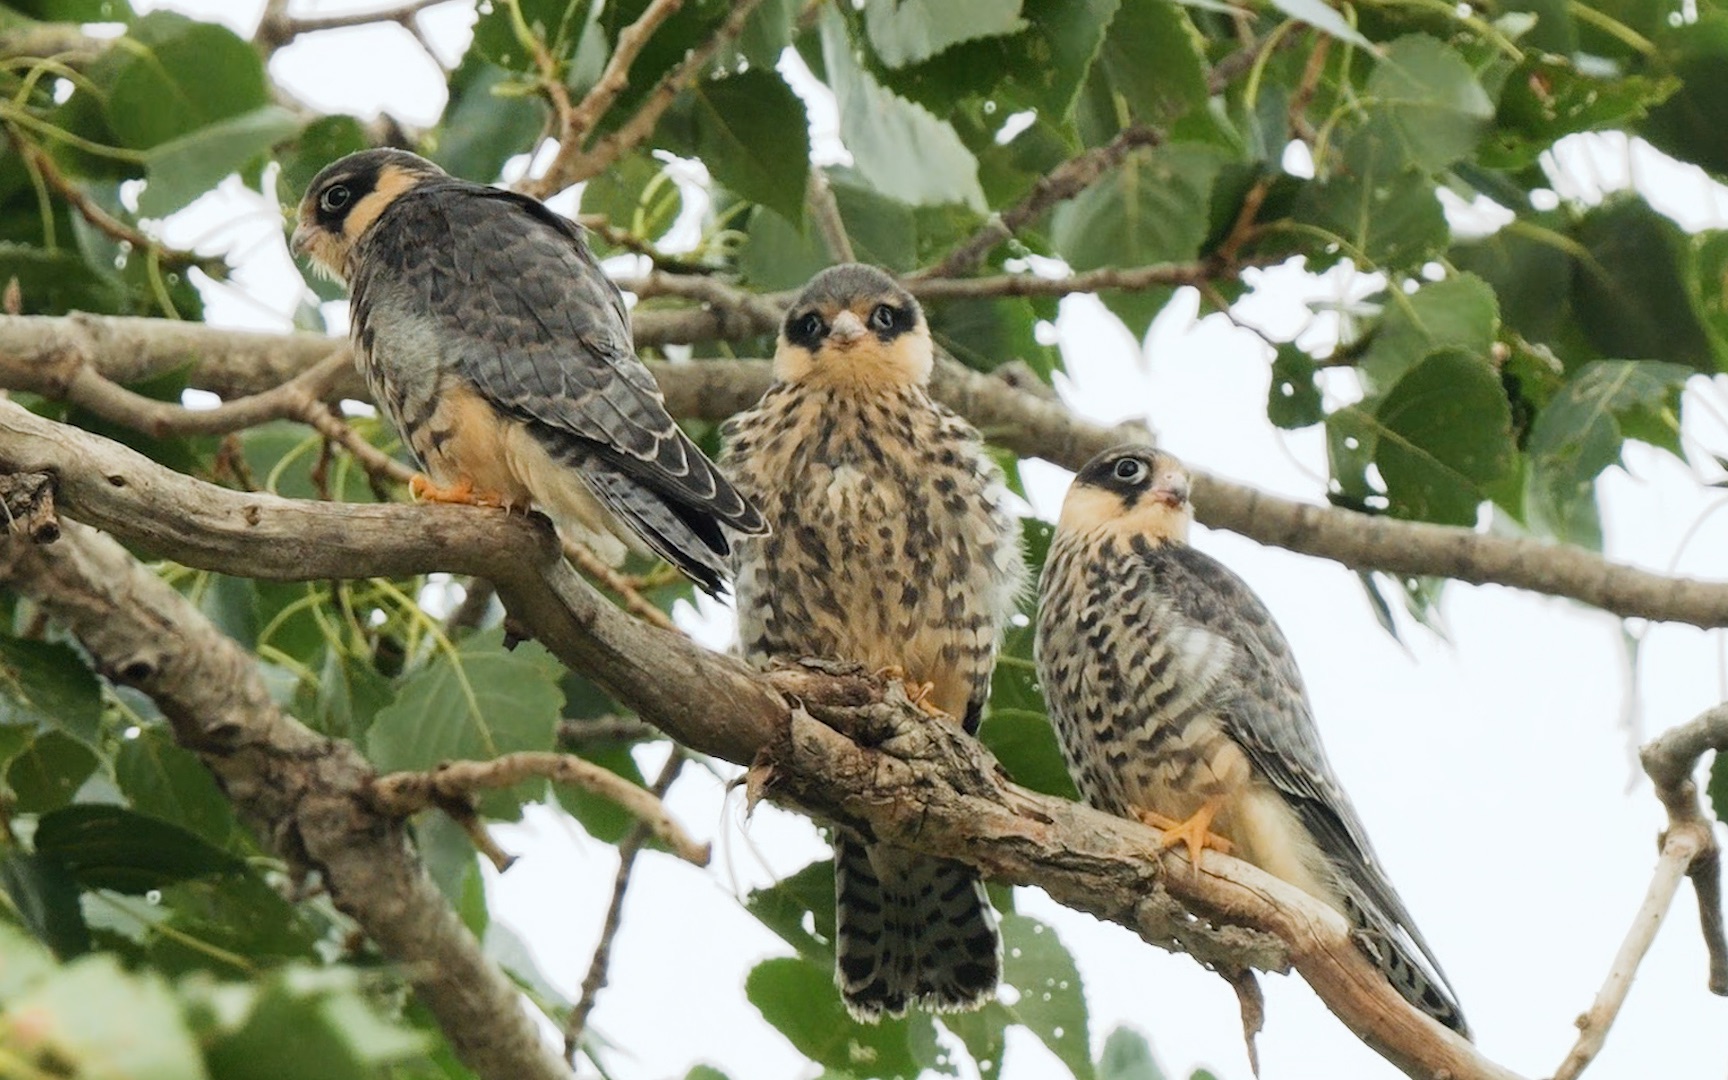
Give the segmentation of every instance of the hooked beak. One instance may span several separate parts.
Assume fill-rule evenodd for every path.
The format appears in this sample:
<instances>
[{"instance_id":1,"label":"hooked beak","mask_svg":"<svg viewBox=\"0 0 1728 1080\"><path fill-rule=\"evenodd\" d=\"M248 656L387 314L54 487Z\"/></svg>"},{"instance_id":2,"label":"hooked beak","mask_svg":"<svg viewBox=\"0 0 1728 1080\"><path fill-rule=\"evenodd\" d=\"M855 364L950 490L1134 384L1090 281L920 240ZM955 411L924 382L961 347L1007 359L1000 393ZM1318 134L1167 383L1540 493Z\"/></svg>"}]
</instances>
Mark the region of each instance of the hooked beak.
<instances>
[{"instance_id":1,"label":"hooked beak","mask_svg":"<svg viewBox=\"0 0 1728 1080\"><path fill-rule=\"evenodd\" d=\"M828 336L836 344L844 347L849 346L864 336L867 331L865 325L858 315L848 310L842 310L835 317L830 327Z\"/></svg>"},{"instance_id":2,"label":"hooked beak","mask_svg":"<svg viewBox=\"0 0 1728 1080\"><path fill-rule=\"evenodd\" d=\"M312 235L312 230L304 223L299 223L293 231L290 240L290 248L293 253L303 256L310 254L308 250Z\"/></svg>"},{"instance_id":3,"label":"hooked beak","mask_svg":"<svg viewBox=\"0 0 1728 1080\"><path fill-rule=\"evenodd\" d=\"M1175 509L1181 509L1188 503L1190 495L1190 482L1187 476L1179 474L1166 476L1159 480L1150 493L1155 500Z\"/></svg>"}]
</instances>

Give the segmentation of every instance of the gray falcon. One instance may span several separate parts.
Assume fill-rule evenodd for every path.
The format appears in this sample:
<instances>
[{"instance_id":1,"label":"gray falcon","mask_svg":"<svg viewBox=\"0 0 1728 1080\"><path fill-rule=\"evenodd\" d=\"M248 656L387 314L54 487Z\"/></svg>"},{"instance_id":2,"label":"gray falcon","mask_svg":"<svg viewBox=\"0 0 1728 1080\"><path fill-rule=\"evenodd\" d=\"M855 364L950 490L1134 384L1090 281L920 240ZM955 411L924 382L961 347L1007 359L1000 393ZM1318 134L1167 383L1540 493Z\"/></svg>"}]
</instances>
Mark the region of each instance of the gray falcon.
<instances>
[{"instance_id":1,"label":"gray falcon","mask_svg":"<svg viewBox=\"0 0 1728 1080\"><path fill-rule=\"evenodd\" d=\"M863 265L828 268L811 280L785 317L775 359L776 382L754 408L729 422L722 463L744 492L761 506L774 532L737 545L735 585L743 651L753 665L810 656L849 661L902 674L924 701L972 733L979 725L1002 632L1027 582L1019 534L1002 476L972 426L927 395L934 350L919 303L884 272ZM978 1007L993 994L1000 975L1000 943L995 917L976 872L962 864L921 856L842 829L836 833L837 981L852 1015L867 1021L902 1013L911 1003L942 1011Z\"/></svg>"},{"instance_id":2,"label":"gray falcon","mask_svg":"<svg viewBox=\"0 0 1728 1080\"><path fill-rule=\"evenodd\" d=\"M1188 473L1176 458L1150 447L1126 446L1100 453L1079 471L1064 504L1042 579L1037 634L1038 673L1069 769L1085 800L1102 810L1164 828L1166 845L1186 844L1195 867L1206 845L1230 851L1328 904L1348 919L1353 938L1407 1001L1441 1023L1467 1036L1467 1028L1450 984L1373 853L1363 825L1326 760L1301 677L1287 643L1264 604L1237 575L1186 543L1192 517Z\"/></svg>"},{"instance_id":3,"label":"gray falcon","mask_svg":"<svg viewBox=\"0 0 1728 1080\"><path fill-rule=\"evenodd\" d=\"M430 476L416 476L413 489L426 499L545 511L564 533L616 564L633 538L674 565L711 594L722 588L732 541L726 530L758 535L765 527L759 511L733 487L670 418L651 374L635 355L624 300L588 250L580 227L528 197L451 177L429 161L402 150L380 149L347 155L317 174L300 205L293 245L350 287L353 353L374 397Z\"/></svg>"}]
</instances>

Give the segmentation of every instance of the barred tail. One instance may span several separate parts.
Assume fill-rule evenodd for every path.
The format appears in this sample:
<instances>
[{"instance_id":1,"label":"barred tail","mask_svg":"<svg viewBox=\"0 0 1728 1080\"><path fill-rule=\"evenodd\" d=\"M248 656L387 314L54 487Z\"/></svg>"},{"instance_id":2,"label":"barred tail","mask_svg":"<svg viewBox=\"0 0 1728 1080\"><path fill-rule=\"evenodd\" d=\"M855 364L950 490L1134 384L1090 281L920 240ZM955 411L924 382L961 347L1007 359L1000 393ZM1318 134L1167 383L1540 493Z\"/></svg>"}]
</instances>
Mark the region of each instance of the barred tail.
<instances>
[{"instance_id":1,"label":"barred tail","mask_svg":"<svg viewBox=\"0 0 1728 1080\"><path fill-rule=\"evenodd\" d=\"M836 839L836 978L849 1011L860 1021L875 1022L884 1014L898 1017L912 1004L934 1011L958 1011L979 1008L994 995L1001 972L1001 944L994 913L976 872L961 864L920 855L882 844L869 845L844 832Z\"/></svg>"},{"instance_id":2,"label":"barred tail","mask_svg":"<svg viewBox=\"0 0 1728 1080\"><path fill-rule=\"evenodd\" d=\"M1434 957L1413 927L1399 921L1354 889L1345 888L1344 894L1345 914L1353 927L1352 938L1386 977L1396 991L1413 1006L1466 1038L1470 1038L1470 1033L1455 995Z\"/></svg>"}]
</instances>

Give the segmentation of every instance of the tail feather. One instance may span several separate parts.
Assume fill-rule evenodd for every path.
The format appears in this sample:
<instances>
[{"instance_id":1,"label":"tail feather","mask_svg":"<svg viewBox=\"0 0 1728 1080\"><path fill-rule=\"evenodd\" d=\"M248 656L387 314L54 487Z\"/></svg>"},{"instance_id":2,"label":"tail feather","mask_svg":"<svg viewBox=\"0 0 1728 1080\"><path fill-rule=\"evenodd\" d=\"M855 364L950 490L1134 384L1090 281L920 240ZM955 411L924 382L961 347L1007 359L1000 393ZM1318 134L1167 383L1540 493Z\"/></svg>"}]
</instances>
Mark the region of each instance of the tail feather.
<instances>
[{"instance_id":1,"label":"tail feather","mask_svg":"<svg viewBox=\"0 0 1728 1080\"><path fill-rule=\"evenodd\" d=\"M728 574L729 542L720 524L700 508L687 506L598 461L590 460L584 465L584 478L600 502L635 532L650 549L683 572L710 595L720 595Z\"/></svg>"},{"instance_id":2,"label":"tail feather","mask_svg":"<svg viewBox=\"0 0 1728 1080\"><path fill-rule=\"evenodd\" d=\"M1416 935L1357 890L1345 888L1344 893L1345 914L1353 927L1352 938L1386 977L1396 991L1414 1007L1466 1038L1470 1033L1455 994L1438 963Z\"/></svg>"},{"instance_id":3,"label":"tail feather","mask_svg":"<svg viewBox=\"0 0 1728 1080\"><path fill-rule=\"evenodd\" d=\"M977 1009L993 996L1001 974L1001 943L994 912L976 872L966 866L841 834L836 841L836 978L849 1011L860 1021L875 1022L883 1015L899 1016L912 1004L937 1012Z\"/></svg>"}]
</instances>

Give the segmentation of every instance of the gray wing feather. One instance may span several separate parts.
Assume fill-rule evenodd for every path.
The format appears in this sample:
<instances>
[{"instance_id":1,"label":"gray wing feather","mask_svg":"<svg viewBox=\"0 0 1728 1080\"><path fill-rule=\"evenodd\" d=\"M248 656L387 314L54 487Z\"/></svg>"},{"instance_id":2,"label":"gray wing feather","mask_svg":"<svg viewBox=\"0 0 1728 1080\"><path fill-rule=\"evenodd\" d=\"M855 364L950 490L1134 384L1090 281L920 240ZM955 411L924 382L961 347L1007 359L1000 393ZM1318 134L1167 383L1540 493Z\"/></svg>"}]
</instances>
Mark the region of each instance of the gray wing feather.
<instances>
[{"instance_id":1,"label":"gray wing feather","mask_svg":"<svg viewBox=\"0 0 1728 1080\"><path fill-rule=\"evenodd\" d=\"M743 533L761 532L761 515L718 471L675 424L650 373L635 355L621 293L601 270L576 226L533 201L501 190L453 181L426 185L398 199L388 211L392 227L412 235L415 266L399 268L419 284L420 301L450 343L452 368L503 410L537 424L536 433L554 444L578 439L586 449L658 492L706 511Z\"/></svg>"},{"instance_id":2,"label":"gray wing feather","mask_svg":"<svg viewBox=\"0 0 1728 1080\"><path fill-rule=\"evenodd\" d=\"M1362 823L1335 776L1321 746L1304 685L1287 641L1259 597L1233 572L1204 553L1183 545L1166 545L1154 558L1160 589L1180 615L1233 644L1230 684L1237 689L1220 711L1229 733L1247 752L1255 767L1284 794L1338 871L1349 901L1371 918L1372 930L1401 931L1418 948L1440 982L1450 991L1450 982L1379 864Z\"/></svg>"}]
</instances>

